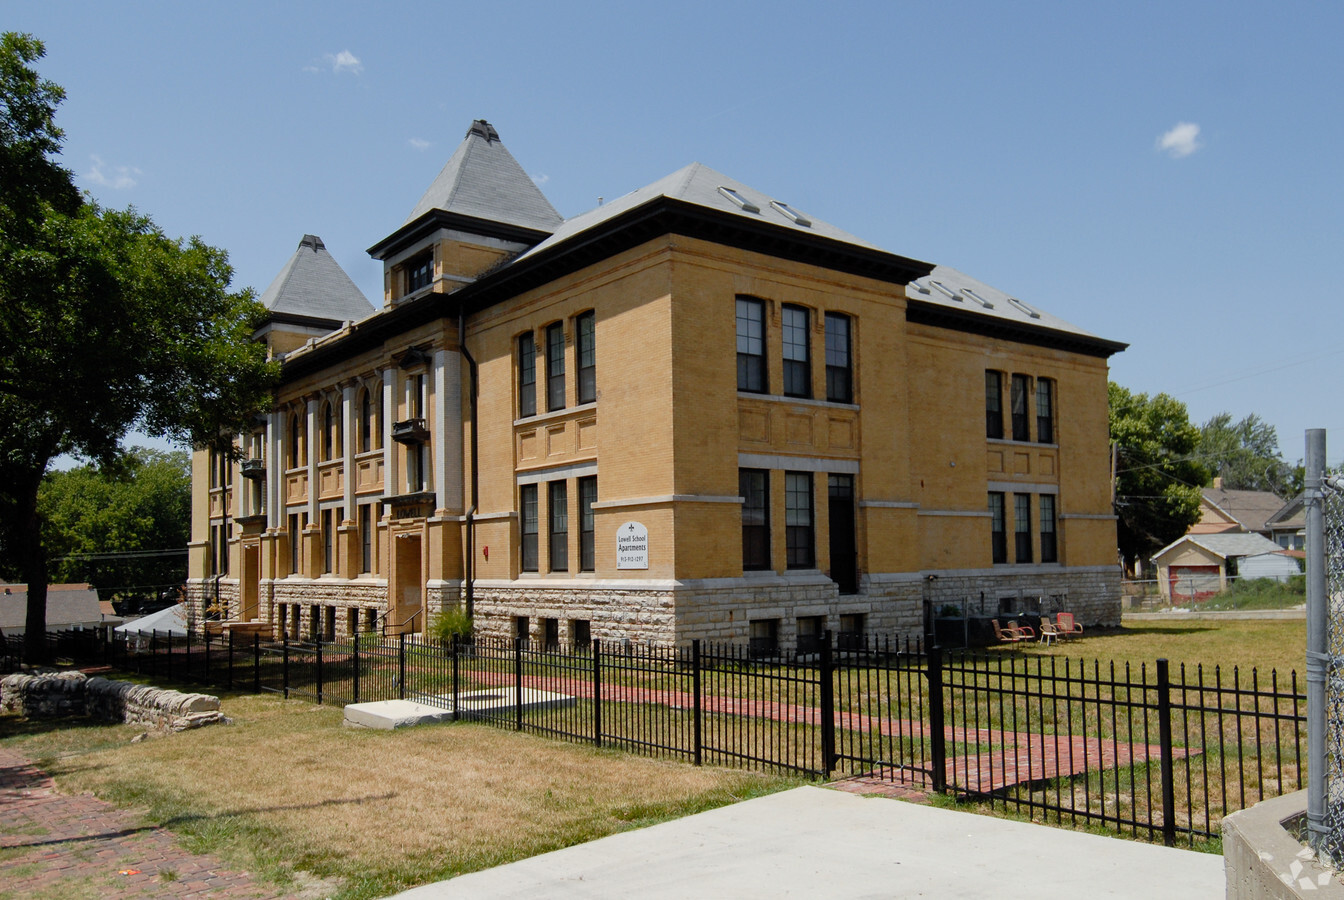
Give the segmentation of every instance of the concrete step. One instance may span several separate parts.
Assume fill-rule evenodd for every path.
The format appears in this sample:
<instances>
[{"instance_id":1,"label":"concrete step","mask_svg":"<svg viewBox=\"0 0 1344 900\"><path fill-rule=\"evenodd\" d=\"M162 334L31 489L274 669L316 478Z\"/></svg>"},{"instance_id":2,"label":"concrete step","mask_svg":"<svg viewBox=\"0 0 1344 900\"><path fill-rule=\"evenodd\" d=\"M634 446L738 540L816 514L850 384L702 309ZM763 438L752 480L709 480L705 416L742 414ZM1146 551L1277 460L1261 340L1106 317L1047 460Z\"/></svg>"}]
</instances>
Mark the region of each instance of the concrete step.
<instances>
[{"instance_id":1,"label":"concrete step","mask_svg":"<svg viewBox=\"0 0 1344 900\"><path fill-rule=\"evenodd\" d=\"M453 699L450 695L423 700L385 700L346 705L344 709L344 725L387 730L453 720ZM515 708L516 692L511 686L497 689L473 691L460 694L458 698L459 718L471 719L484 715L498 716L512 713ZM522 708L524 712L533 710L560 708L574 705L576 701L573 696L524 687L522 694Z\"/></svg>"}]
</instances>

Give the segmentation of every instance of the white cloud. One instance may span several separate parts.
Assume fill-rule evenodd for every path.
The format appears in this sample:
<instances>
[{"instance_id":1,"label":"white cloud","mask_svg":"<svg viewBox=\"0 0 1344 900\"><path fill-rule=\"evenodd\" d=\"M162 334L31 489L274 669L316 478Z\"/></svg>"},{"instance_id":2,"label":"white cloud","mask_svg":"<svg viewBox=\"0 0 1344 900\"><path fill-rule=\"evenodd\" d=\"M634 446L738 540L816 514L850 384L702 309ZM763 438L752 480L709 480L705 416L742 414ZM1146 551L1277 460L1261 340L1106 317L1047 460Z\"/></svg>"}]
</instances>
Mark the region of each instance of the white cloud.
<instances>
[{"instance_id":1,"label":"white cloud","mask_svg":"<svg viewBox=\"0 0 1344 900\"><path fill-rule=\"evenodd\" d=\"M423 151L427 149L431 146L431 142L417 137L413 137L408 140L408 144L414 149L418 151Z\"/></svg>"},{"instance_id":2,"label":"white cloud","mask_svg":"<svg viewBox=\"0 0 1344 900\"><path fill-rule=\"evenodd\" d=\"M360 60L347 50L343 50L336 54L327 54L325 58L331 63L333 73L349 72L356 75L362 72L363 66Z\"/></svg>"},{"instance_id":3,"label":"white cloud","mask_svg":"<svg viewBox=\"0 0 1344 900\"><path fill-rule=\"evenodd\" d=\"M1191 155L1203 146L1199 141L1200 127L1197 123L1180 122L1160 137L1157 142L1157 149L1168 154L1172 158L1181 158Z\"/></svg>"},{"instance_id":4,"label":"white cloud","mask_svg":"<svg viewBox=\"0 0 1344 900\"><path fill-rule=\"evenodd\" d=\"M543 174L531 175L531 178L536 185L539 186L546 184L549 180L549 175Z\"/></svg>"},{"instance_id":5,"label":"white cloud","mask_svg":"<svg viewBox=\"0 0 1344 900\"><path fill-rule=\"evenodd\" d=\"M138 183L138 176L143 174L141 170L135 167L125 166L118 166L110 167L110 173L105 170L105 164L101 158L95 155L92 158L92 169L81 177L85 180L97 185L119 190L129 189Z\"/></svg>"}]
</instances>

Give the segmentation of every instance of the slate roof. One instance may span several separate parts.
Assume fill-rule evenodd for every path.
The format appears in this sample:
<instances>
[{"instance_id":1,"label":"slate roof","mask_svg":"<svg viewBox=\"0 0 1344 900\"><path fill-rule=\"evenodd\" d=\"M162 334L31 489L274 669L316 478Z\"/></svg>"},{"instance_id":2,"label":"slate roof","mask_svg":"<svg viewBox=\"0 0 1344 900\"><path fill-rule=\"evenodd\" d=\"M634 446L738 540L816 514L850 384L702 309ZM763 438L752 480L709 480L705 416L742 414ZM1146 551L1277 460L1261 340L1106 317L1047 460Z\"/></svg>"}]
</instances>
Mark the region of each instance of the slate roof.
<instances>
[{"instance_id":1,"label":"slate roof","mask_svg":"<svg viewBox=\"0 0 1344 900\"><path fill-rule=\"evenodd\" d=\"M1266 521L1266 527L1281 530L1295 528L1300 529L1305 528L1304 494L1299 493Z\"/></svg>"},{"instance_id":2,"label":"slate roof","mask_svg":"<svg viewBox=\"0 0 1344 900\"><path fill-rule=\"evenodd\" d=\"M78 624L89 625L100 623L103 619L96 590L92 589L87 583L48 585L46 618L48 630L67 627ZM27 584L7 584L0 587L0 631L26 628Z\"/></svg>"},{"instance_id":3,"label":"slate roof","mask_svg":"<svg viewBox=\"0 0 1344 900\"><path fill-rule=\"evenodd\" d=\"M361 320L376 311L373 306L330 254L319 237L308 234L303 236L296 250L270 285L259 298L262 305L275 314L334 322L338 328L340 322Z\"/></svg>"},{"instance_id":4,"label":"slate roof","mask_svg":"<svg viewBox=\"0 0 1344 900\"><path fill-rule=\"evenodd\" d=\"M1223 559L1252 556L1270 553L1279 553L1283 550L1272 541L1262 535L1254 533L1218 533L1214 534L1188 534L1169 545L1154 555L1154 559L1160 558L1174 548L1184 542L1192 543L1205 549Z\"/></svg>"},{"instance_id":5,"label":"slate roof","mask_svg":"<svg viewBox=\"0 0 1344 900\"><path fill-rule=\"evenodd\" d=\"M938 264L930 274L912 281L907 287L907 296L912 300L1002 321L1006 324L1039 328L1100 340L1097 336L998 289L948 266Z\"/></svg>"},{"instance_id":6,"label":"slate roof","mask_svg":"<svg viewBox=\"0 0 1344 900\"><path fill-rule=\"evenodd\" d=\"M1247 532L1263 532L1269 530L1268 522L1284 508L1284 501L1273 493L1264 491L1227 490L1220 488L1205 488L1201 491L1204 502L1229 518ZM1191 530L1197 533L1197 528L1206 523L1202 522Z\"/></svg>"},{"instance_id":7,"label":"slate roof","mask_svg":"<svg viewBox=\"0 0 1344 900\"><path fill-rule=\"evenodd\" d=\"M502 143L496 130L486 120L475 120L461 143L407 218L403 227L436 209L550 233L564 220Z\"/></svg>"}]
</instances>

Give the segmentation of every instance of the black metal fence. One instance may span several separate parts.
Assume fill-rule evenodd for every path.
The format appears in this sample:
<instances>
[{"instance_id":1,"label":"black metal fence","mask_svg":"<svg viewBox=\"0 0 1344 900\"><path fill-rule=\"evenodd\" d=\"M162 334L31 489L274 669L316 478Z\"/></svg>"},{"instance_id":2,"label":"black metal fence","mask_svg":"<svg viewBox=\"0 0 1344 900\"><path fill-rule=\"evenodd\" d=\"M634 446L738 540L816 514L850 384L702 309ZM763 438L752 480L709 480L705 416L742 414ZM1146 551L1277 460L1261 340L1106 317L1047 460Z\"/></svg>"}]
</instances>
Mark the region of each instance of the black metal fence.
<instances>
[{"instance_id":1,"label":"black metal fence","mask_svg":"<svg viewBox=\"0 0 1344 900\"><path fill-rule=\"evenodd\" d=\"M1218 669L1120 666L1002 653L925 652L917 642L847 640L838 650L828 635L805 653L760 654L749 647L700 643L674 648L599 643L570 648L484 638L445 644L409 635L364 634L331 642L274 641L234 634L146 635L128 642L103 642L94 631L53 637L56 655L135 670L150 676L336 704L404 698L452 710L452 715L552 737L691 762L782 771L817 777L859 777L954 793L1054 821L1097 825L1145 839L1194 845L1217 836L1222 815L1304 784L1305 698L1294 672L1286 680Z\"/></svg>"}]
</instances>

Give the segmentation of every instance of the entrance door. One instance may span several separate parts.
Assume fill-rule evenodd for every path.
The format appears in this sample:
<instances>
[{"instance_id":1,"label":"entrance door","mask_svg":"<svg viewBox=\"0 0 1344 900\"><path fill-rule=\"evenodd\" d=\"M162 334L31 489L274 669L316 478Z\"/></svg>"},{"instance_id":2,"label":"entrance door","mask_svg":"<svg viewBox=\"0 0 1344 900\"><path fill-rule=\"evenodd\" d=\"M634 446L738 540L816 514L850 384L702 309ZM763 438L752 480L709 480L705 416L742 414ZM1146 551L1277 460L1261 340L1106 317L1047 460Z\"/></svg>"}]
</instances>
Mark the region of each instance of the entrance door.
<instances>
[{"instance_id":1,"label":"entrance door","mask_svg":"<svg viewBox=\"0 0 1344 900\"><path fill-rule=\"evenodd\" d=\"M838 584L840 594L855 594L858 589L857 559L852 475L830 474L829 479L829 522L831 579Z\"/></svg>"},{"instance_id":2,"label":"entrance door","mask_svg":"<svg viewBox=\"0 0 1344 900\"><path fill-rule=\"evenodd\" d=\"M392 607L388 623L390 633L413 632L423 629L422 601L421 538L419 534L402 534L395 538L395 575L390 598Z\"/></svg>"},{"instance_id":3,"label":"entrance door","mask_svg":"<svg viewBox=\"0 0 1344 900\"><path fill-rule=\"evenodd\" d=\"M260 549L258 544L250 543L243 546L242 555L242 569L240 581L241 599L240 620L245 622L254 621L257 617L257 613L260 573Z\"/></svg>"}]
</instances>

